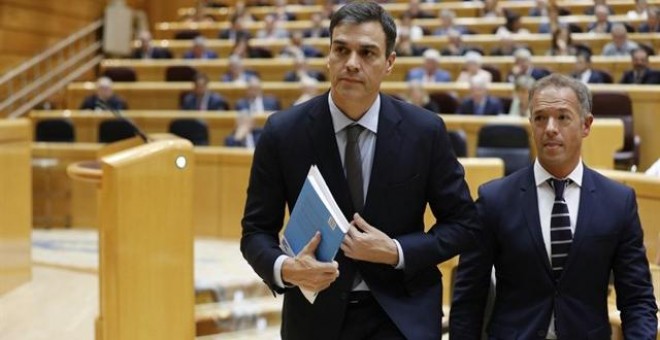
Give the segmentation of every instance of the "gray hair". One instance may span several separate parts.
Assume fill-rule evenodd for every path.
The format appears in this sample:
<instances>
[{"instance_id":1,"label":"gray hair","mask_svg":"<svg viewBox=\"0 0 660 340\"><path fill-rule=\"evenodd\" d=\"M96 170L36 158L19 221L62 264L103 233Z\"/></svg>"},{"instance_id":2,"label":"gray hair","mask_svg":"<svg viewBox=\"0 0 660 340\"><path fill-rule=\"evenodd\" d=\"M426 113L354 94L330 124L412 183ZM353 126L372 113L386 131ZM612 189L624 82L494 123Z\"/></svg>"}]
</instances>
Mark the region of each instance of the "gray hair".
<instances>
[{"instance_id":1,"label":"gray hair","mask_svg":"<svg viewBox=\"0 0 660 340\"><path fill-rule=\"evenodd\" d=\"M572 89L576 96L580 105L581 119L584 119L591 114L592 104L592 96L590 90L585 84L578 80L558 73L554 73L539 80L534 84L529 92L529 102L532 103L532 100L535 94L548 87L553 87L557 89L568 88ZM533 111L529 111L533 114Z\"/></svg>"}]
</instances>

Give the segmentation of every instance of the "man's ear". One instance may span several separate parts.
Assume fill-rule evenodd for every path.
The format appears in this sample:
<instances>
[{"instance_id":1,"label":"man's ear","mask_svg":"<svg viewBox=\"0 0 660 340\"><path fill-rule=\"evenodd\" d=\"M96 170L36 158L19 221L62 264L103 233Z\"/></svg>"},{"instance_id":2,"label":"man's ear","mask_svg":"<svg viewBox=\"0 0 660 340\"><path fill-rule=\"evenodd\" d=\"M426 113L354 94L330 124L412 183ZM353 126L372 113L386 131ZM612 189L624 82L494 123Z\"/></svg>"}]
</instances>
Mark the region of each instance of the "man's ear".
<instances>
[{"instance_id":1,"label":"man's ear","mask_svg":"<svg viewBox=\"0 0 660 340\"><path fill-rule=\"evenodd\" d=\"M396 52L392 51L394 52L391 52L387 59L387 69L386 73L389 75L391 72L393 68L396 58Z\"/></svg>"}]
</instances>

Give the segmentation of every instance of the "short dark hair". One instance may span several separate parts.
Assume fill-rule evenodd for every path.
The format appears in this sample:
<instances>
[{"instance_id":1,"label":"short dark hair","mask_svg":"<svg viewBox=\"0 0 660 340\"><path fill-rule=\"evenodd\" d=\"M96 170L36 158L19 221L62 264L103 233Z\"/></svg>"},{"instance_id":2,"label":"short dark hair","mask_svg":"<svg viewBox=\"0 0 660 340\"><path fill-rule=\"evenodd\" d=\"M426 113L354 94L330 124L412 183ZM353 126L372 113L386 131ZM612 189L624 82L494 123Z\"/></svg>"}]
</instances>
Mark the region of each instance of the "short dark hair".
<instances>
[{"instance_id":1,"label":"short dark hair","mask_svg":"<svg viewBox=\"0 0 660 340\"><path fill-rule=\"evenodd\" d=\"M578 100L580 107L581 119L586 118L591 113L592 105L592 96L588 87L580 81L558 73L553 73L550 75L542 78L536 82L529 92L529 101L531 104L535 94L546 88L553 87L558 89L569 88L574 92ZM532 119L533 113L531 111L530 119Z\"/></svg>"},{"instance_id":2,"label":"short dark hair","mask_svg":"<svg viewBox=\"0 0 660 340\"><path fill-rule=\"evenodd\" d=\"M375 21L380 23L386 36L386 58L391 54L394 48L397 33L396 25L391 15L375 2L358 0L347 4L343 6L336 12L332 16L330 24L330 31L331 43L334 29L337 26L345 23L358 24Z\"/></svg>"}]
</instances>

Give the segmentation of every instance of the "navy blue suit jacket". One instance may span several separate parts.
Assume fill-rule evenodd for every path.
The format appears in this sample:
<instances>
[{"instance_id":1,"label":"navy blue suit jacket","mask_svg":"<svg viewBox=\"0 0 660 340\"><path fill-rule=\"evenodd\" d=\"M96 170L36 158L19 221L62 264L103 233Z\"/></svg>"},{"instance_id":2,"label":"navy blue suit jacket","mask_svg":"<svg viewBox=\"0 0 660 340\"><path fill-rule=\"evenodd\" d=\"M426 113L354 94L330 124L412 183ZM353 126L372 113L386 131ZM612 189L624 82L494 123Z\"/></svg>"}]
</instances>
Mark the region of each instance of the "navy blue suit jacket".
<instances>
[{"instance_id":1,"label":"navy blue suit jacket","mask_svg":"<svg viewBox=\"0 0 660 340\"><path fill-rule=\"evenodd\" d=\"M657 330L656 306L637 208L635 193L629 188L613 181L585 167L583 176L578 215L573 242L562 276L555 282L541 231L533 166L529 166L507 177L490 182L480 187L477 206L484 228L479 250L461 255L455 283L450 322L452 339L480 339L481 328L493 264L496 272L496 299L487 332L490 337L498 339L544 339L554 308L559 339L610 339L611 328L609 323L607 301L610 272L614 273L617 302L624 325L624 338L629 339L655 339Z\"/></svg>"},{"instance_id":2,"label":"navy blue suit jacket","mask_svg":"<svg viewBox=\"0 0 660 340\"><path fill-rule=\"evenodd\" d=\"M654 70L649 68L642 77L640 84L660 84L660 71ZM627 84L635 84L634 73L631 69L630 71L625 71L620 83Z\"/></svg>"},{"instance_id":3,"label":"navy blue suit jacket","mask_svg":"<svg viewBox=\"0 0 660 340\"><path fill-rule=\"evenodd\" d=\"M423 67L417 67L409 70L405 77L405 81L409 81L413 80L422 81L426 72ZM452 82L451 76L446 70L437 69L434 76L435 82Z\"/></svg>"},{"instance_id":4,"label":"navy blue suit jacket","mask_svg":"<svg viewBox=\"0 0 660 340\"><path fill-rule=\"evenodd\" d=\"M301 104L269 116L254 154L244 218L241 248L244 256L260 277L274 290L284 293L282 320L282 339L308 339L334 340L339 338L355 271L359 270L375 298L406 338L420 340L438 340L441 335L442 286L437 264L474 245L474 233L480 230L462 168L453 154L444 123L439 117L423 109L382 94L372 173L362 215L369 223L400 242L405 260L405 269L397 270L393 266L350 260L339 251L336 257L340 274L337 280L319 294L314 304L307 302L298 288L278 289L273 282L273 266L277 257L283 254L280 248L278 235L282 228L285 206L291 211L311 165L316 164L345 216L352 221L353 210L348 186L337 145L326 93ZM438 221L426 234L423 217L428 202Z\"/></svg>"},{"instance_id":5,"label":"navy blue suit jacket","mask_svg":"<svg viewBox=\"0 0 660 340\"><path fill-rule=\"evenodd\" d=\"M208 97L208 101L206 107L207 110L228 110L229 106L226 100L220 95L216 93L211 92ZM191 92L184 96L182 101L181 108L183 110L198 110L197 103L197 94Z\"/></svg>"},{"instance_id":6,"label":"navy blue suit jacket","mask_svg":"<svg viewBox=\"0 0 660 340\"><path fill-rule=\"evenodd\" d=\"M88 96L83 100L83 103L81 103L80 110L94 110L102 107L99 104L100 98L95 94ZM119 110L124 110L128 109L126 102L117 95L112 95L109 99L105 101L105 105L107 105L110 109Z\"/></svg>"},{"instance_id":7,"label":"navy blue suit jacket","mask_svg":"<svg viewBox=\"0 0 660 340\"><path fill-rule=\"evenodd\" d=\"M486 103L484 107L482 115L497 115L503 112L503 106L500 99L489 95L486 98ZM466 98L460 105L457 111L458 114L469 114L476 115L477 108L473 99L471 98Z\"/></svg>"}]
</instances>

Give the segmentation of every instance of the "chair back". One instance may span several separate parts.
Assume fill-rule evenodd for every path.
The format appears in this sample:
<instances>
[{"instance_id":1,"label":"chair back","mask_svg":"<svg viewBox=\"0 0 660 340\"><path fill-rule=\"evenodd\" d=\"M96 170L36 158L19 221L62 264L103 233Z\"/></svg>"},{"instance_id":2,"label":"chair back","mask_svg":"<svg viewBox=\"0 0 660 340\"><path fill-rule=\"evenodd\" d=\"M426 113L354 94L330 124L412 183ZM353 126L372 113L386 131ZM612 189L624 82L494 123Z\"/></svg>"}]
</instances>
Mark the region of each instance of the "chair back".
<instances>
[{"instance_id":1,"label":"chair back","mask_svg":"<svg viewBox=\"0 0 660 340\"><path fill-rule=\"evenodd\" d=\"M526 130L523 126L517 125L495 124L491 125L485 125L479 130L476 152L476 157L491 157L500 158L504 161L505 167L505 175L508 175L518 170L527 166L531 163L531 155L529 143L529 138Z\"/></svg>"},{"instance_id":2,"label":"chair back","mask_svg":"<svg viewBox=\"0 0 660 340\"><path fill-rule=\"evenodd\" d=\"M628 169L630 166L639 164L639 150L637 138L634 131L632 103L630 98L627 93L623 92L606 91L604 92L595 92L592 94L593 102L592 113L597 118L618 118L623 121L624 129L624 139L623 148L617 152L614 156L616 164Z\"/></svg>"},{"instance_id":3,"label":"chair back","mask_svg":"<svg viewBox=\"0 0 660 340\"><path fill-rule=\"evenodd\" d=\"M196 146L209 145L209 136L208 127L205 121L193 118L179 118L171 121L168 128L169 132L181 137L189 140Z\"/></svg>"},{"instance_id":4,"label":"chair back","mask_svg":"<svg viewBox=\"0 0 660 340\"><path fill-rule=\"evenodd\" d=\"M501 72L496 66L492 65L485 64L483 65L482 66L482 70L483 69L491 74L491 78L493 83L498 83L502 81L502 77Z\"/></svg>"},{"instance_id":5,"label":"chair back","mask_svg":"<svg viewBox=\"0 0 660 340\"><path fill-rule=\"evenodd\" d=\"M466 133L462 130L450 130L448 132L449 138L451 145L456 157L467 157L467 138Z\"/></svg>"},{"instance_id":6,"label":"chair back","mask_svg":"<svg viewBox=\"0 0 660 340\"><path fill-rule=\"evenodd\" d=\"M134 128L131 124L124 120L120 119L109 119L103 121L99 124L98 137L99 143L110 143L121 140L125 139L130 138L136 135Z\"/></svg>"},{"instance_id":7,"label":"chair back","mask_svg":"<svg viewBox=\"0 0 660 340\"><path fill-rule=\"evenodd\" d=\"M179 40L191 40L196 38L196 37L201 35L201 32L196 30L180 30L182 31L177 31L174 36L174 39Z\"/></svg>"},{"instance_id":8,"label":"chair back","mask_svg":"<svg viewBox=\"0 0 660 340\"><path fill-rule=\"evenodd\" d=\"M136 73L134 69L130 67L122 67L116 66L118 67L109 67L104 70L103 75L109 78L115 82L133 82L137 81L137 77Z\"/></svg>"},{"instance_id":9,"label":"chair back","mask_svg":"<svg viewBox=\"0 0 660 340\"><path fill-rule=\"evenodd\" d=\"M165 81L182 81L191 82L197 73L196 69L190 66L184 65L178 65L174 66L168 66L165 70Z\"/></svg>"},{"instance_id":10,"label":"chair back","mask_svg":"<svg viewBox=\"0 0 660 340\"><path fill-rule=\"evenodd\" d=\"M38 121L35 126L35 141L40 142L75 142L75 131L74 126L70 120L62 118L52 118Z\"/></svg>"},{"instance_id":11,"label":"chair back","mask_svg":"<svg viewBox=\"0 0 660 340\"><path fill-rule=\"evenodd\" d=\"M445 92L437 92L429 94L430 100L434 101L438 106L440 110L440 113L452 114L456 113L459 105L458 99L453 95L449 93Z\"/></svg>"}]
</instances>

